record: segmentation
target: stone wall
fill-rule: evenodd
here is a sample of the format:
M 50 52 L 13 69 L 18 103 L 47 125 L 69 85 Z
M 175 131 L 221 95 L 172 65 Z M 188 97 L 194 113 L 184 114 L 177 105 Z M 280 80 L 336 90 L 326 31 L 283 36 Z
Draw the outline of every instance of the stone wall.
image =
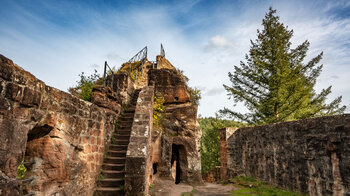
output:
M 112 94 L 104 95 L 105 92 L 99 91 L 94 92 L 97 97 L 92 99 L 98 102 L 101 107 L 79 99 L 67 93 L 58 90 L 49 86 L 15 64 L 4 56 L 0 55 L 0 195 L 20 195 L 23 187 L 25 193 L 35 193 L 35 195 L 92 195 L 95 187 L 95 182 L 103 161 L 104 147 L 108 142 L 114 129 L 116 119 L 120 111 L 120 105 L 105 102 L 115 102 L 117 98 Z M 31 162 L 26 165 L 28 169 L 25 176 L 26 181 L 22 184 L 17 178 L 17 167 L 24 158 L 24 162 Z
M 220 132 L 220 180 L 223 181 L 228 180 L 227 171 L 228 170 L 227 166 L 228 158 L 227 141 L 230 136 L 238 129 L 234 127 L 226 127 L 228 128 L 221 129 Z
M 208 171 L 204 174 L 203 173 L 202 177 L 205 182 L 213 183 L 216 183 L 221 182 L 221 167 L 219 166 L 215 166 L 215 167 Z
M 132 195 L 139 196 L 148 194 L 149 182 L 152 172 L 151 156 L 152 152 L 151 147 L 151 132 L 153 125 L 153 99 L 154 87 L 149 86 L 143 88 L 140 93 L 137 101 L 133 123 L 131 131 L 130 142 L 128 146 L 126 157 L 125 176 L 125 187 L 126 195 Z
M 121 73 L 117 74 L 114 74 L 114 80 L 112 80 L 112 75 L 108 75 L 106 81 L 106 85 L 112 87 L 113 85 L 113 87 L 112 90 L 117 93 L 118 101 L 120 103 L 123 105 L 125 105 L 129 104 L 131 98 L 134 91 L 136 87 L 134 82 L 130 75 L 126 73 Z
M 350 195 L 350 114 L 316 118 L 275 124 L 263 126 L 240 128 L 228 139 L 228 167 L 230 176 L 240 175 L 251 176 L 278 186 L 307 193 L 311 195 Z

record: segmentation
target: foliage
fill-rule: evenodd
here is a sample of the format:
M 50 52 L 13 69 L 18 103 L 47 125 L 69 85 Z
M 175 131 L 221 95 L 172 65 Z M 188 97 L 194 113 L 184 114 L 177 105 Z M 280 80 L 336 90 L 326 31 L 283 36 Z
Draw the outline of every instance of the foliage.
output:
M 190 94 L 191 101 L 195 103 L 197 105 L 199 105 L 199 101 L 201 98 L 201 91 L 195 87 L 193 88 L 189 87 L 188 89 Z
M 288 30 L 284 24 L 279 22 L 279 17 L 275 16 L 276 10 L 270 8 L 262 22 L 263 30 L 258 31 L 256 40 L 251 42 L 251 47 L 246 57 L 246 63 L 241 61 L 239 66 L 234 66 L 234 72 L 228 74 L 231 82 L 231 86 L 224 85 L 224 87 L 235 103 L 243 102 L 250 112 L 245 114 L 233 111 L 226 108 L 220 111 L 221 114 L 255 125 L 293 120 L 325 115 L 342 114 L 346 106 L 340 107 L 341 96 L 337 98 L 327 105 L 325 102 L 326 98 L 331 92 L 331 86 L 322 90 L 321 94 L 316 94 L 314 88 L 316 81 L 322 70 L 322 65 L 317 65 L 322 58 L 323 53 L 321 53 L 306 63 L 303 62 L 309 47 L 309 43 L 307 40 L 292 50 L 290 40 L 293 35 L 293 30 Z
M 114 135 L 112 135 L 110 140 L 112 144 L 114 144 L 116 139 Z
M 193 88 L 188 86 L 189 77 L 188 79 L 188 77 L 184 75 L 184 71 L 179 69 L 176 69 L 176 70 L 178 74 L 178 75 L 185 84 L 186 85 L 190 95 L 190 100 L 197 105 L 199 105 L 199 102 L 202 97 L 201 96 L 201 91 L 195 87 Z
M 184 83 L 188 84 L 189 79 L 185 74 L 184 76 L 184 71 L 177 68 L 176 70 L 181 79 Z
M 27 171 L 27 168 L 22 164 L 20 164 L 17 168 L 17 174 L 19 179 L 22 180 L 23 180 Z M 21 163 L 25 162 L 24 161 L 23 159 Z
M 200 127 L 202 131 L 201 144 L 201 157 L 202 173 L 206 173 L 207 172 L 216 166 L 220 166 L 220 134 L 219 130 L 223 128 L 230 127 L 240 127 L 244 124 L 229 120 L 226 120 L 210 117 L 209 118 L 205 118 L 199 119 Z
M 127 62 L 123 64 L 119 70 L 118 69 L 117 73 L 130 73 L 131 78 L 135 81 L 136 79 L 136 74 L 138 78 L 140 75 L 141 77 L 142 71 L 142 62 L 140 61 L 136 61 L 132 63 Z M 130 65 L 131 67 L 131 74 L 130 71 Z
M 194 189 L 190 192 L 185 192 L 180 195 L 182 196 L 194 196 L 194 195 L 197 191 L 198 190 Z
M 99 174 L 98 179 L 98 180 L 102 180 L 106 178 L 106 177 L 101 174 Z
M 79 73 L 80 80 L 76 82 L 78 83 L 77 86 L 73 87 L 70 87 L 68 90 L 71 94 L 76 96 L 86 101 L 91 101 L 92 91 L 93 87 L 96 85 L 101 85 L 103 81 L 101 80 L 99 75 L 97 72 L 97 70 L 95 70 L 95 72 L 89 76 L 85 76 L 83 71 L 80 75 Z
M 240 187 L 242 189 L 235 190 L 230 193 L 233 195 L 246 195 L 255 196 L 259 195 L 264 196 L 268 196 L 272 195 L 277 196 L 301 196 L 305 195 L 297 192 L 295 192 L 289 191 L 281 188 L 268 185 L 267 183 L 256 180 L 254 178 L 248 177 L 234 177 L 229 180 L 231 184 L 232 182 L 236 187 Z
M 162 129 L 163 125 L 164 117 L 165 119 L 164 110 L 164 103 L 165 101 L 163 95 L 159 92 L 155 95 L 154 99 L 153 114 L 153 123 L 156 128 L 158 128 Z
M 152 189 L 154 185 L 155 184 L 150 183 L 152 184 L 149 184 L 149 189 Z

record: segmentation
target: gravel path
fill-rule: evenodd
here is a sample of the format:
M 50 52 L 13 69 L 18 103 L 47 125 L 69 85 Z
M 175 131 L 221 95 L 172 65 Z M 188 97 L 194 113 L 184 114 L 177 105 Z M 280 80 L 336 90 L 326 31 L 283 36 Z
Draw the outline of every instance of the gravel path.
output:
M 198 185 L 184 183 L 176 184 L 173 182 L 174 181 L 157 179 L 154 183 L 153 187 L 150 189 L 149 194 L 151 196 L 181 196 L 183 192 L 187 196 L 231 196 L 230 191 L 235 190 L 240 189 L 231 185 L 226 185 L 209 183 L 197 184 Z

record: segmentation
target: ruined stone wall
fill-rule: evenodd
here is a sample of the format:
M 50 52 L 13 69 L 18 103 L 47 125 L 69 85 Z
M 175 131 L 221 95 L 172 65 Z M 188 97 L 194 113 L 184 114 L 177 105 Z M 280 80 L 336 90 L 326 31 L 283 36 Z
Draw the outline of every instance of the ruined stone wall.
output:
M 204 174 L 203 173 L 202 177 L 205 182 L 213 183 L 216 183 L 221 182 L 221 167 L 219 166 L 215 166 L 215 167 L 208 171 Z
M 0 54 L 0 191 L 1 195 L 21 195 L 21 183 L 17 178 L 17 167 L 22 160 L 32 163 L 27 164 L 28 170 L 25 176 L 26 181 L 22 185 L 26 193 L 34 192 L 36 196 L 56 194 L 63 195 L 92 195 L 96 179 L 102 164 L 105 144 L 106 146 L 114 129 L 116 119 L 120 111 L 120 105 L 104 103 L 99 106 L 79 99 L 71 95 L 46 85 L 28 72 L 16 65 L 10 60 Z M 100 95 L 94 99 L 102 102 L 115 101 L 115 97 L 111 95 L 106 96 L 101 92 L 94 92 Z
M 134 82 L 130 75 L 126 73 L 121 73 L 117 74 L 114 74 L 114 77 L 111 76 L 113 75 L 108 75 L 106 81 L 106 85 L 110 87 L 113 87 L 112 90 L 117 93 L 118 102 L 122 104 L 122 105 L 126 105 L 129 104 L 133 93 L 136 87 Z M 113 82 L 113 86 L 112 84 Z
M 228 158 L 227 141 L 230 136 L 238 129 L 234 127 L 226 127 L 228 128 L 221 129 L 220 132 L 220 180 L 223 181 L 228 180 L 227 171 L 228 170 L 227 166 Z
M 159 128 L 155 128 L 152 132 L 153 136 L 152 141 L 154 145 L 153 154 L 153 163 L 157 165 L 157 175 L 174 180 L 174 170 L 172 160 L 174 150 L 178 151 L 180 157 L 178 161 L 180 165 L 180 182 L 202 182 L 201 173 L 200 146 L 201 130 L 197 118 L 197 105 L 192 102 L 185 83 L 176 71 L 171 69 L 153 69 L 148 72 L 149 76 L 149 85 L 155 86 L 155 96 L 159 93 L 165 98 L 164 107 L 164 116 L 163 127 Z M 178 149 L 173 149 L 174 146 Z
M 152 172 L 151 153 L 152 155 L 151 144 L 151 132 L 153 125 L 153 111 L 154 87 L 149 86 L 143 88 L 140 93 L 137 101 L 133 123 L 131 131 L 130 141 L 127 152 L 126 156 L 125 177 L 125 187 L 126 195 L 132 195 L 139 196 L 148 194 L 149 182 Z
M 270 183 L 293 190 L 297 190 L 312 195 L 350 195 L 350 114 L 316 118 L 275 124 L 263 126 L 240 128 L 228 139 L 228 166 L 230 176 L 239 175 L 251 176 Z

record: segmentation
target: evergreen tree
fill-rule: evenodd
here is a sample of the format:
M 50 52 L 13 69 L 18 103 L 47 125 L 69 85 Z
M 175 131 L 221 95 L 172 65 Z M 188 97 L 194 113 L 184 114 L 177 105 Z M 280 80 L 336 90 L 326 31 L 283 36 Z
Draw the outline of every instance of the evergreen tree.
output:
M 292 50 L 290 40 L 293 35 L 293 30 L 289 30 L 283 24 L 279 22 L 279 17 L 274 15 L 277 12 L 270 7 L 269 11 L 265 16 L 262 22 L 263 27 L 262 31 L 257 30 L 257 39 L 251 42 L 251 46 L 249 52 L 246 56 L 246 63 L 241 61 L 240 66 L 234 66 L 234 73 L 228 73 L 232 86 L 223 85 L 234 102 L 243 102 L 250 112 L 243 114 L 225 108 L 219 112 L 226 116 L 233 117 L 249 124 L 255 125 L 293 120 L 326 115 L 340 114 L 345 110 L 345 106 L 340 107 L 342 97 L 340 96 L 327 105 L 325 102 L 327 97 L 331 92 L 331 86 L 316 95 L 314 88 L 316 79 L 320 74 L 322 70 L 322 65 L 317 65 L 322 58 L 323 53 L 321 53 L 306 63 L 303 62 L 309 47 L 309 43 L 307 40 Z

